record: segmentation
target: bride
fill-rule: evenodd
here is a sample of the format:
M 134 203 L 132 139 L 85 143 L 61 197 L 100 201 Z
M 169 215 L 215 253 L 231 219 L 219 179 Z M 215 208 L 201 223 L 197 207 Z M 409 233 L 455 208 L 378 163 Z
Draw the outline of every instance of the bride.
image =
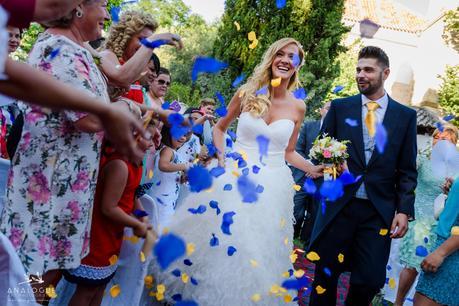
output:
M 166 286 L 166 299 L 170 302 L 180 294 L 182 300 L 193 300 L 202 306 L 213 306 L 217 305 L 232 306 L 252 305 L 256 300 L 262 305 L 280 305 L 288 292 L 281 292 L 280 296 L 273 294 L 282 283 L 292 266 L 289 256 L 292 250 L 294 181 L 285 161 L 314 177 L 320 176 L 322 168 L 309 163 L 294 150 L 299 130 L 304 118 L 306 108 L 303 101 L 295 98 L 292 92 L 299 84 L 299 69 L 303 60 L 304 53 L 299 42 L 291 38 L 283 38 L 272 44 L 266 52 L 261 63 L 255 68 L 254 73 L 235 95 L 228 106 L 228 114 L 219 120 L 214 129 L 214 142 L 219 152 L 224 152 L 224 134 L 233 120 L 238 117 L 237 140 L 233 150 L 242 155 L 245 161 L 239 164 L 230 158 L 219 155 L 219 164 L 225 167 L 226 173 L 216 178 L 210 190 L 190 194 L 182 200 L 168 229 L 194 245 L 194 253 L 177 261 L 164 271 L 155 271 L 155 281 Z M 238 177 L 245 176 L 257 186 L 257 201 L 250 203 L 244 202 L 239 191 Z M 261 135 L 269 140 L 267 154 L 261 160 L 257 137 Z M 192 214 L 188 209 L 206 205 L 206 211 L 201 214 Z M 230 229 L 222 230 L 223 215 L 235 222 L 226 223 Z

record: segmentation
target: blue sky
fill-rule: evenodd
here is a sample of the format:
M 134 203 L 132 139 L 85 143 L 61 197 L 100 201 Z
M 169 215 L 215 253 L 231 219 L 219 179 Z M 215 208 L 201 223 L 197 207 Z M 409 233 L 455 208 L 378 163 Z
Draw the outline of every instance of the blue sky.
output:
M 191 8 L 192 12 L 201 15 L 205 20 L 209 22 L 213 21 L 218 18 L 223 14 L 224 8 L 224 0 L 183 0 L 183 2 Z

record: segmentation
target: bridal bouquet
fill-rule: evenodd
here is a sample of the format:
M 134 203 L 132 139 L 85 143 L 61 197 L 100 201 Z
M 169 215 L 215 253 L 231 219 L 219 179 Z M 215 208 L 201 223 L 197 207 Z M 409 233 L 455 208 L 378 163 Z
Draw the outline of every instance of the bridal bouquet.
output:
M 312 147 L 309 153 L 309 157 L 314 160 L 316 160 L 320 163 L 325 165 L 324 174 L 324 179 L 329 180 L 336 179 L 337 173 L 337 169 L 339 165 L 343 164 L 348 157 L 347 149 L 347 145 L 350 141 L 339 141 L 325 134 L 323 137 L 318 136 L 314 142 Z

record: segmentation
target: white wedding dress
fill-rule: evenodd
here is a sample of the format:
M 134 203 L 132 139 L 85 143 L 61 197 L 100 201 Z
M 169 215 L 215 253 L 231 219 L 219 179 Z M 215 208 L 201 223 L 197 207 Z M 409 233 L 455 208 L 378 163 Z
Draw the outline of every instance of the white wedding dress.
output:
M 186 256 L 175 262 L 165 271 L 159 272 L 155 262 L 155 281 L 166 286 L 166 300 L 173 302 L 171 297 L 180 293 L 182 300 L 193 300 L 201 306 L 214 306 L 218 305 L 233 306 L 255 305 L 251 297 L 260 297 L 258 305 L 278 305 L 285 304 L 283 298 L 269 293 L 273 285 L 280 286 L 285 279 L 285 273 L 293 268 L 289 256 L 292 250 L 293 224 L 293 200 L 294 192 L 291 172 L 285 162 L 285 150 L 294 128 L 294 122 L 288 119 L 280 119 L 268 125 L 262 118 L 256 118 L 248 113 L 241 113 L 237 130 L 237 141 L 234 145 L 234 152 L 240 152 L 246 159 L 250 172 L 247 177 L 257 185 L 263 186 L 263 191 L 258 194 L 258 200 L 254 203 L 244 203 L 237 187 L 237 173 L 242 174 L 242 169 L 237 168 L 237 162 L 228 157 L 226 164 L 226 173 L 215 179 L 211 191 L 203 191 L 199 193 L 191 193 L 178 203 L 176 212 L 168 229 L 172 233 L 195 245 L 195 251 L 190 256 Z M 259 147 L 256 139 L 259 134 L 269 138 L 268 156 L 263 157 L 263 165 L 260 161 Z M 233 219 L 234 223 L 230 226 L 231 235 L 224 234 L 221 229 L 222 217 L 225 212 L 235 212 Z M 197 285 L 189 281 L 185 283 L 171 272 L 177 269 L 196 280 Z M 188 208 L 196 208 L 200 205 L 205 205 L 207 209 L 203 214 L 191 214 Z M 216 201 L 221 211 L 219 215 L 208 205 L 211 200 Z M 219 240 L 218 246 L 209 245 L 213 233 Z M 230 245 L 237 250 L 232 256 L 227 255 Z M 224 185 L 231 184 L 233 190 L 225 191 Z M 256 175 L 252 169 L 255 164 L 260 170 Z M 189 259 L 192 264 L 188 265 L 184 263 L 184 259 Z

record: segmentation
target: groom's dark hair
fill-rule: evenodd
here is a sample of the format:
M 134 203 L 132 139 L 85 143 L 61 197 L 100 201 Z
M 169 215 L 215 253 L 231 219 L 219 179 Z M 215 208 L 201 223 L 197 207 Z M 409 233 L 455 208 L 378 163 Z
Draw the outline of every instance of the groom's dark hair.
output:
M 375 58 L 382 67 L 383 68 L 389 68 L 389 59 L 387 55 L 381 48 L 374 46 L 366 46 L 359 51 L 358 57 L 359 61 L 362 58 Z

